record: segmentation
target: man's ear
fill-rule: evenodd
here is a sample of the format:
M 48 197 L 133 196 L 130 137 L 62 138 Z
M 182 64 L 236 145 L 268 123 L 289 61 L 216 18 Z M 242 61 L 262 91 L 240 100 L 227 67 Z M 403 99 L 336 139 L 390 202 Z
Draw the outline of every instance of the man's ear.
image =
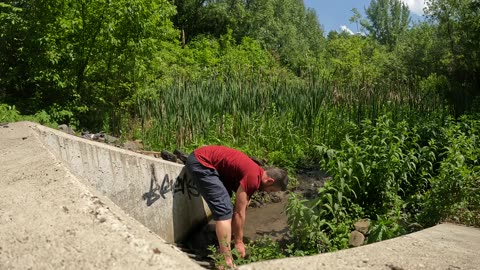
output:
M 275 181 L 273 178 L 269 177 L 267 179 L 267 183 L 269 184 L 273 184 Z

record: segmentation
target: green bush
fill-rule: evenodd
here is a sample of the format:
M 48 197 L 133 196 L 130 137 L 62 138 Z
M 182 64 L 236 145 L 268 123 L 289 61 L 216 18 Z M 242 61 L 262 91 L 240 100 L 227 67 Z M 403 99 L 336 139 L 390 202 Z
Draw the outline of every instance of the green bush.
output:
M 424 149 L 419 145 L 420 137 L 415 126 L 411 126 L 405 121 L 395 123 L 389 115 L 384 115 L 374 121 L 366 120 L 360 125 L 356 131 L 348 135 L 342 143 L 339 150 L 328 149 L 324 146 L 319 146 L 318 150 L 326 157 L 321 164 L 332 176 L 332 185 L 349 187 L 343 195 L 349 198 L 363 209 L 367 217 L 373 218 L 377 215 L 395 216 L 403 207 L 403 198 L 408 197 L 420 190 L 424 190 L 426 184 L 424 180 L 419 179 L 418 172 L 422 170 L 426 159 L 431 158 L 430 152 Z
M 384 115 L 374 121 L 366 120 L 347 134 L 339 149 L 330 149 L 324 145 L 316 148 L 323 157 L 322 166 L 333 177 L 318 192 L 318 197 L 311 201 L 303 200 L 296 195 L 290 196 L 287 212 L 290 230 L 292 232 L 295 246 L 307 254 L 346 248 L 349 234 L 358 218 L 367 218 L 373 220 L 368 241 L 373 242 L 388 239 L 411 231 L 415 228 L 431 226 L 443 220 L 459 222 L 463 224 L 479 226 L 480 208 L 480 192 L 479 138 L 480 122 L 476 116 L 463 116 L 457 120 L 449 119 L 440 126 L 435 126 L 439 121 L 425 119 L 414 124 L 403 121 L 395 122 L 390 115 Z
M 40 124 L 55 128 L 58 126 L 56 122 L 52 120 L 51 116 L 43 110 L 38 112 L 33 115 L 21 115 L 19 111 L 15 107 L 14 105 L 0 104 L 0 123 L 8 122 L 27 121 L 36 122 Z
M 430 179 L 430 183 L 431 189 L 426 192 L 425 196 L 424 207 L 419 216 L 420 221 L 429 226 L 433 225 L 443 220 L 449 220 L 469 225 L 473 225 L 480 226 L 480 146 L 480 123 L 478 116 L 463 116 L 457 121 L 452 119 L 448 120 L 446 126 L 442 128 L 441 157 L 437 174 Z
M 3 122 L 15 122 L 20 120 L 21 118 L 20 113 L 16 110 L 15 106 L 11 106 L 6 104 L 0 104 L 0 123 Z
M 345 185 L 336 187 L 331 182 L 327 182 L 324 187 L 318 190 L 319 195 L 318 199 L 310 201 L 301 199 L 291 192 L 287 208 L 288 225 L 293 237 L 293 246 L 303 254 L 308 255 L 343 249 L 348 247 L 348 238 L 353 224 L 361 215 L 361 210 L 359 206 L 352 202 L 349 198 L 344 196 L 349 187 Z

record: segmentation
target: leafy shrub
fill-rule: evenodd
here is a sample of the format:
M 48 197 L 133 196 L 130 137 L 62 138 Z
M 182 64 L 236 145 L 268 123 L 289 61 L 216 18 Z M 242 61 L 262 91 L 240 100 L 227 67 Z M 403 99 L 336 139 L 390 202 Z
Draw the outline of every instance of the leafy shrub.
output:
M 457 121 L 449 119 L 448 123 L 442 129 L 442 149 L 438 172 L 435 176 L 430 179 L 431 188 L 425 195 L 424 209 L 419 216 L 421 222 L 429 226 L 433 225 L 440 221 L 448 219 L 470 225 L 480 226 L 480 156 L 480 122 L 476 116 L 463 116 Z
M 280 246 L 279 243 L 267 236 L 265 236 L 256 240 L 246 244 L 246 249 L 248 250 L 248 254 L 245 258 L 241 258 L 235 248 L 233 251 L 235 262 L 239 265 L 246 264 L 266 260 L 286 257 L 284 254 L 284 252 Z
M 332 181 L 334 186 L 344 185 L 349 187 L 343 195 L 355 202 L 364 210 L 367 217 L 375 217 L 375 215 L 395 215 L 403 208 L 402 197 L 408 196 L 407 192 L 415 193 L 419 189 L 423 189 L 425 184 L 417 183 L 417 172 L 425 158 L 426 153 L 420 151 L 421 148 L 418 143 L 419 137 L 414 127 L 410 127 L 405 121 L 394 123 L 390 116 L 386 115 L 378 118 L 375 122 L 366 119 L 352 135 L 347 135 L 346 139 L 342 142 L 340 150 L 329 149 L 321 145 L 317 149 L 327 157 L 323 161 L 323 165 L 332 176 Z M 411 190 L 412 183 L 415 183 L 416 188 Z
M 0 122 L 14 122 L 19 120 L 20 118 L 20 113 L 16 110 L 15 106 L 11 106 L 6 104 L 0 104 Z
M 42 111 L 38 112 L 34 115 L 21 115 L 14 105 L 0 104 L 0 123 L 5 122 L 29 121 L 36 122 L 40 124 L 45 125 L 56 128 L 57 124 L 51 118 L 49 114 L 42 110 Z
M 324 145 L 316 147 L 323 158 L 322 165 L 333 178 L 318 190 L 318 197 L 311 201 L 303 200 L 296 195 L 291 195 L 287 209 L 289 224 L 296 246 L 307 254 L 346 248 L 349 233 L 358 219 L 368 217 L 373 221 L 368 241 L 373 242 L 395 237 L 417 228 L 433 225 L 443 220 L 455 221 L 470 225 L 479 225 L 480 209 L 480 157 L 479 139 L 480 121 L 474 116 L 464 116 L 457 120 L 450 119 L 438 127 L 425 120 L 412 125 L 405 121 L 394 122 L 390 115 L 384 115 L 373 121 L 367 120 L 347 134 L 339 149 L 330 149 Z
M 370 231 L 369 229 L 368 243 L 378 242 L 396 237 L 405 233 L 406 229 L 399 224 L 403 223 L 397 218 L 377 216 L 376 219 L 371 226 Z
M 287 208 L 288 223 L 290 231 L 293 235 L 295 248 L 300 250 L 305 255 L 313 254 L 347 248 L 349 235 L 352 225 L 361 214 L 361 209 L 348 198 L 344 196 L 348 188 L 345 184 L 335 187 L 331 182 L 327 182 L 325 186 L 319 189 L 319 198 L 311 201 L 299 199 L 294 193 L 290 194 L 289 201 Z

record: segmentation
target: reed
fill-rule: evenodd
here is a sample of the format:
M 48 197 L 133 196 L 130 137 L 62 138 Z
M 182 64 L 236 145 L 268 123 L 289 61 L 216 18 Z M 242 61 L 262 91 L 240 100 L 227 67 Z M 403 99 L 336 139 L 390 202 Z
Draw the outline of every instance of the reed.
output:
M 304 158 L 312 145 L 324 144 L 333 147 L 338 146 L 344 135 L 353 124 L 358 124 L 365 119 L 375 119 L 381 114 L 392 113 L 392 118 L 399 121 L 428 114 L 443 107 L 441 99 L 437 96 L 424 94 L 415 87 L 415 81 L 390 83 L 386 82 L 364 87 L 358 84 L 342 85 L 313 71 L 303 79 L 293 78 L 285 74 L 268 74 L 246 70 L 237 70 L 223 73 L 217 73 L 194 79 L 178 76 L 173 82 L 138 96 L 137 101 L 139 113 L 144 124 L 142 129 L 143 139 L 150 148 L 171 149 L 179 147 L 190 150 L 199 145 L 206 144 L 221 144 L 233 146 L 246 150 L 250 153 L 269 158 L 288 166 Z

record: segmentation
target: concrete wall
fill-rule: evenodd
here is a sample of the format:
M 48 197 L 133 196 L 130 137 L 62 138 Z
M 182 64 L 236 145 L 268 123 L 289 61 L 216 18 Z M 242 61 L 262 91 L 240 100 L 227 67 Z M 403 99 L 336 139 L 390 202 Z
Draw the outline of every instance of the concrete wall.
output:
M 32 124 L 32 128 L 36 131 L 40 139 L 50 151 L 70 169 L 72 173 L 86 181 L 97 190 L 103 193 L 126 212 L 168 242 L 176 242 L 183 239 L 193 229 L 205 223 L 210 212 L 191 180 L 185 173 L 184 165 L 182 165 L 154 158 L 100 143 L 87 140 L 36 124 Z

